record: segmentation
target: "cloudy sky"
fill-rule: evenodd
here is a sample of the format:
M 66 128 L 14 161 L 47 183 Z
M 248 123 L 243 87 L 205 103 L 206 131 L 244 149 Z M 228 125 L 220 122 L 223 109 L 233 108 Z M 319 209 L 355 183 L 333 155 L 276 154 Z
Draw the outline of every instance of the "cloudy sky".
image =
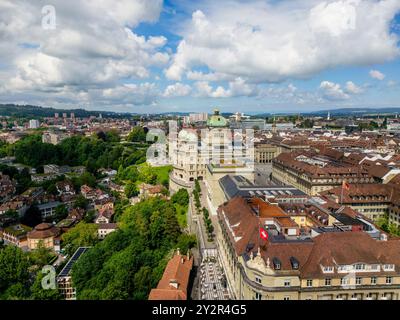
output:
M 224 112 L 298 112 L 343 107 L 400 107 L 400 0 L 199 0 L 69 0 L 0 0 L 0 103 L 36 104 L 44 106 L 146 113 L 176 111 L 211 111 L 216 105 Z

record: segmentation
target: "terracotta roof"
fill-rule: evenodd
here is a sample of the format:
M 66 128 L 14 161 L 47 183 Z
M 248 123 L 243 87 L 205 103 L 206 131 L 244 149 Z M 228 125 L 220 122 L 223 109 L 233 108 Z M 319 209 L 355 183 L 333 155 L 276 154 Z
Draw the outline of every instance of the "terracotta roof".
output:
M 272 265 L 274 258 L 281 262 L 281 268 L 278 272 L 289 272 L 300 273 L 302 278 L 315 277 L 327 277 L 322 271 L 321 266 L 350 265 L 358 263 L 375 264 L 395 264 L 396 272 L 400 272 L 400 242 L 397 238 L 384 241 L 374 239 L 366 232 L 328 232 L 307 240 L 285 241 L 260 241 L 258 231 L 258 220 L 256 213 L 252 211 L 251 207 L 243 198 L 234 198 L 218 208 L 219 222 L 222 224 L 233 247 L 237 256 L 248 255 L 251 249 L 254 253 L 260 248 L 261 255 L 266 263 Z M 293 256 L 300 264 L 299 270 L 293 269 L 290 261 Z
M 395 240 L 383 241 L 377 241 L 364 232 L 340 232 L 338 233 L 324 233 L 315 238 L 313 246 L 307 261 L 300 269 L 303 277 L 309 277 L 322 275 L 321 265 L 327 266 L 342 265 L 348 265 L 356 263 L 378 264 L 387 263 L 396 264 L 396 271 L 399 272 L 400 264 L 400 242 Z
M 244 254 L 249 243 L 253 243 L 254 244 L 259 243 L 259 236 L 258 229 L 260 224 L 258 219 L 245 199 L 237 196 L 218 208 L 218 215 L 220 222 L 224 224 L 227 230 L 232 230 L 227 232 L 228 236 L 238 255 Z
M 350 190 L 343 190 L 343 203 L 360 203 L 371 202 L 372 198 L 376 201 L 384 202 L 388 203 L 395 200 L 399 198 L 400 194 L 398 186 L 389 184 L 349 184 Z M 337 187 L 327 191 L 321 192 L 321 195 L 331 199 L 334 195 L 337 199 L 341 199 L 342 187 Z
M 27 237 L 31 239 L 44 239 L 52 237 L 56 237 L 60 235 L 60 229 L 49 223 L 42 223 L 38 225 L 32 230 L 32 231 L 28 233 Z
M 176 254 L 168 263 L 165 269 L 162 279 L 160 280 L 156 289 L 152 289 L 149 296 L 149 300 L 187 300 L 187 292 L 190 274 L 193 264 L 193 257 L 187 258 L 187 256 Z

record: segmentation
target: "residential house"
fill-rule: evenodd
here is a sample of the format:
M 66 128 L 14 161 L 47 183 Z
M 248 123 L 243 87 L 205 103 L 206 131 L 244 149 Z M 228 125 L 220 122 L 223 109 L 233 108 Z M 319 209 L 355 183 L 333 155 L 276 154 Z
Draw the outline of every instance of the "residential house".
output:
M 188 287 L 190 278 L 190 274 L 192 269 L 193 263 L 193 257 L 190 257 L 189 254 L 185 256 L 180 254 L 179 249 L 174 256 L 168 263 L 166 267 L 162 278 L 155 289 L 152 289 L 149 295 L 149 300 L 188 300 Z
M 28 246 L 27 241 L 27 234 L 33 229 L 28 226 L 21 224 L 15 224 L 17 225 L 12 225 L 4 228 L 0 228 L 0 237 L 4 242 L 7 246 L 7 244 L 11 244 L 17 246 L 21 248 L 25 248 Z
M 102 240 L 109 234 L 117 230 L 117 224 L 115 223 L 101 223 L 99 224 L 98 225 L 98 237 L 101 241 Z

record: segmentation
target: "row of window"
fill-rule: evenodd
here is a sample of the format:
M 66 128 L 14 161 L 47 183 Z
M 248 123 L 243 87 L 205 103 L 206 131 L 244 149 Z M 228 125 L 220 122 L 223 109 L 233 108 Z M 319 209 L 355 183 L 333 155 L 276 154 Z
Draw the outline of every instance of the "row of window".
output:
M 345 278 L 341 278 L 340 285 L 344 286 L 352 284 L 350 278 L 344 277 Z M 363 281 L 361 277 L 356 277 L 355 280 L 355 285 L 362 285 Z M 388 286 L 389 285 L 393 283 L 393 278 L 389 276 L 387 276 L 385 282 Z M 332 284 L 332 279 L 330 278 L 325 278 L 325 286 L 331 286 Z M 370 284 L 372 285 L 376 285 L 377 283 L 377 277 L 371 277 L 370 280 Z M 261 300 L 262 296 L 259 292 L 255 292 L 255 299 L 257 300 Z M 313 287 L 313 280 L 308 278 L 307 283 L 307 287 Z M 290 287 L 291 285 L 291 281 L 289 280 L 284 280 L 284 286 L 286 287 Z M 255 279 L 257 283 L 261 284 L 262 280 L 257 275 Z
M 351 283 L 351 281 L 349 277 L 343 277 L 345 278 L 341 278 L 340 284 L 343 285 L 350 285 Z M 355 284 L 358 285 L 362 285 L 363 283 L 362 278 L 360 277 L 356 277 L 355 280 Z M 373 285 L 377 284 L 377 277 L 374 276 L 370 278 L 370 284 Z M 325 278 L 325 286 L 331 286 L 332 284 L 332 279 L 330 278 Z M 393 278 L 389 276 L 387 276 L 385 282 L 387 284 L 392 284 L 393 282 Z M 312 279 L 308 279 L 306 284 L 308 288 L 313 286 L 313 281 Z M 289 285 L 290 287 L 290 282 Z
M 359 264 L 351 265 L 341 265 L 337 267 L 337 271 L 339 272 L 344 271 L 350 271 L 354 270 L 359 271 L 367 270 L 374 271 L 379 271 L 380 269 L 380 265 L 378 264 L 373 264 L 366 266 L 368 265 L 361 263 L 357 263 Z M 395 269 L 395 265 L 393 264 L 384 264 L 382 267 L 384 271 L 394 271 Z M 332 266 L 324 266 L 322 269 L 324 273 L 333 273 L 334 271 L 334 267 Z
M 353 300 L 358 300 L 362 299 L 363 295 L 362 293 L 354 293 L 350 295 L 350 299 Z M 380 295 L 381 299 L 385 300 L 389 299 L 393 299 L 393 293 L 383 293 Z M 369 299 L 378 298 L 379 294 L 377 293 L 369 293 L 365 294 L 365 299 Z M 348 295 L 346 294 L 339 294 L 337 295 L 336 296 L 336 300 L 342 300 L 347 299 Z M 262 300 L 262 294 L 258 293 L 259 292 L 254 292 L 254 299 L 257 300 Z M 320 297 L 323 299 L 323 300 L 327 298 L 331 299 L 334 297 L 331 295 L 327 296 Z M 290 300 L 290 296 L 285 296 L 284 295 L 283 300 Z M 312 300 L 312 296 L 308 296 L 305 300 Z

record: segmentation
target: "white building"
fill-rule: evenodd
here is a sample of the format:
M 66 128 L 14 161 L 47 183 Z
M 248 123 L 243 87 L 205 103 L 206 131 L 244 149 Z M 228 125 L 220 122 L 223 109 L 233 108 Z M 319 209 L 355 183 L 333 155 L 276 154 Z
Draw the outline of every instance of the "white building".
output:
M 35 119 L 31 119 L 29 122 L 29 128 L 32 129 L 36 129 L 40 127 L 40 123 L 39 121 Z

